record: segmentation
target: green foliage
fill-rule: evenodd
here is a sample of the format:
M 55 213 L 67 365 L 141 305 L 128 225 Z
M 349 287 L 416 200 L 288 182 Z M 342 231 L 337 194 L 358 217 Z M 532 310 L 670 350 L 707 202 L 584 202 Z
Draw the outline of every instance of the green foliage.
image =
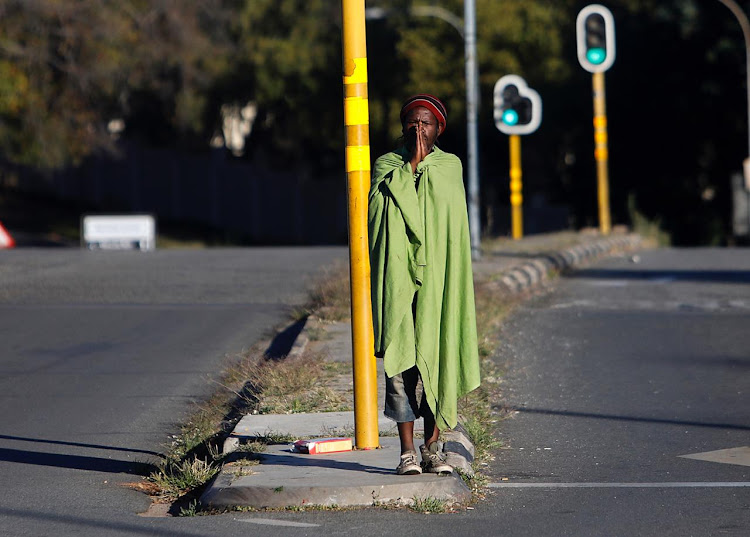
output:
M 198 516 L 199 504 L 197 500 L 192 500 L 187 507 L 180 507 L 179 517 L 193 517 Z
M 341 80 L 340 4 L 322 0 L 246 0 L 239 3 L 238 13 L 231 25 L 237 60 L 234 65 L 236 75 L 240 69 L 248 71 L 245 87 L 232 89 L 240 99 L 256 101 L 259 110 L 255 127 L 256 151 L 270 152 L 272 157 L 293 157 L 308 163 L 316 161 L 315 155 L 322 151 L 328 153 L 329 157 L 340 150 L 343 119 Z
M 0 90 L 0 146 L 6 159 L 40 168 L 54 168 L 77 162 L 93 152 L 113 149 L 113 138 L 106 128 L 110 120 L 123 119 L 133 135 L 170 131 L 187 135 L 198 133 L 206 127 L 202 123 L 208 85 L 221 69 L 219 44 L 211 40 L 204 27 L 214 21 L 214 8 L 222 3 L 218 0 L 178 3 L 165 0 L 150 2 L 131 0 L 101 2 L 89 0 L 75 2 L 7 0 L 0 5 Z M 153 118 L 161 118 L 164 124 L 153 130 Z M 153 117 L 140 117 L 147 110 Z

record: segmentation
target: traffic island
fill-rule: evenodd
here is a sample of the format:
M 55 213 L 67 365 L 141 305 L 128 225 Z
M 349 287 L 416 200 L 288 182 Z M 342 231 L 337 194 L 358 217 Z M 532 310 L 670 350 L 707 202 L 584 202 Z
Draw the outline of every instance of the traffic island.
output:
M 261 509 L 332 507 L 355 507 L 389 505 L 408 506 L 419 500 L 432 499 L 451 504 L 467 504 L 473 495 L 460 476 L 455 472 L 448 476 L 425 474 L 405 476 L 397 475 L 394 470 L 399 461 L 400 447 L 397 437 L 380 437 L 380 449 L 362 450 L 314 455 L 293 452 L 290 445 L 268 445 L 264 452 L 251 456 L 259 462 L 249 461 L 244 466 L 241 459 L 226 465 L 202 495 L 200 502 L 203 507 L 221 510 L 242 507 Z

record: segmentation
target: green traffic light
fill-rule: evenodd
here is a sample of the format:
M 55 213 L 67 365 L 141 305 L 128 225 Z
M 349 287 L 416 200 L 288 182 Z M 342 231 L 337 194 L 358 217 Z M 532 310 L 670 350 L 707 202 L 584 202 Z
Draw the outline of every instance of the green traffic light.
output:
M 602 48 L 597 47 L 595 48 L 590 48 L 586 53 L 587 60 L 592 64 L 598 65 L 604 62 L 606 58 L 606 51 Z
M 517 124 L 519 119 L 518 113 L 512 109 L 504 111 L 502 116 L 502 120 L 506 125 L 513 126 Z

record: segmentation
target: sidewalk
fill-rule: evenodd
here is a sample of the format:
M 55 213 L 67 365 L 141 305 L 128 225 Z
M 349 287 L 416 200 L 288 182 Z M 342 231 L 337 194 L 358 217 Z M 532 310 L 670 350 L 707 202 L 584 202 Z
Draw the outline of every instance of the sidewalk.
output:
M 255 457 L 260 463 L 242 458 L 241 444 L 274 435 L 297 439 L 338 436 L 353 437 L 354 414 L 350 411 L 309 414 L 247 415 L 241 419 L 225 443 L 224 450 L 229 461 L 201 496 L 201 504 L 206 507 L 223 508 L 241 506 L 256 508 L 275 508 L 313 506 L 366 506 L 382 504 L 409 504 L 418 499 L 432 498 L 450 503 L 464 503 L 470 500 L 471 492 L 457 472 L 445 477 L 430 474 L 398 476 L 394 471 L 399 459 L 399 444 L 394 423 L 381 415 L 379 421 L 380 449 L 313 455 L 293 453 L 290 444 L 273 444 Z M 508 293 L 518 293 L 539 287 L 553 273 L 580 266 L 600 258 L 634 251 L 643 245 L 638 235 L 621 233 L 603 237 L 594 232 L 564 232 L 530 237 L 517 241 L 503 240 L 485 245 L 482 259 L 474 263 L 475 281 L 489 282 L 499 298 Z M 348 322 L 324 324 L 311 317 L 297 338 L 292 354 L 306 349 L 324 356 L 330 361 L 350 364 L 352 359 L 351 328 Z M 473 445 L 460 426 L 455 430 L 442 435 L 443 449 L 449 463 L 467 473 L 472 473 Z M 351 396 L 352 388 L 351 374 L 339 375 L 334 388 Z M 382 360 L 378 360 L 378 410 L 383 408 L 384 380 Z M 322 332 L 326 336 L 311 338 L 309 334 Z M 421 431 L 421 422 L 414 429 Z

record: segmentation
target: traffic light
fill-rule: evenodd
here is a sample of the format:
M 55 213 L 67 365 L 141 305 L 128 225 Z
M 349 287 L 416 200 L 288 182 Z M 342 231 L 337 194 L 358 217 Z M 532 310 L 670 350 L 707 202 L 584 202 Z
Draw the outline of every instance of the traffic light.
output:
M 605 71 L 613 64 L 615 57 L 614 19 L 610 11 L 605 6 L 594 4 L 585 7 L 579 13 L 576 20 L 577 40 L 577 52 L 579 62 L 584 69 L 592 73 Z
M 526 82 L 520 77 L 516 75 L 506 75 L 497 81 L 494 90 L 494 117 L 497 128 L 505 134 L 529 134 L 537 129 L 541 121 L 541 100 L 537 92 L 527 86 Z

